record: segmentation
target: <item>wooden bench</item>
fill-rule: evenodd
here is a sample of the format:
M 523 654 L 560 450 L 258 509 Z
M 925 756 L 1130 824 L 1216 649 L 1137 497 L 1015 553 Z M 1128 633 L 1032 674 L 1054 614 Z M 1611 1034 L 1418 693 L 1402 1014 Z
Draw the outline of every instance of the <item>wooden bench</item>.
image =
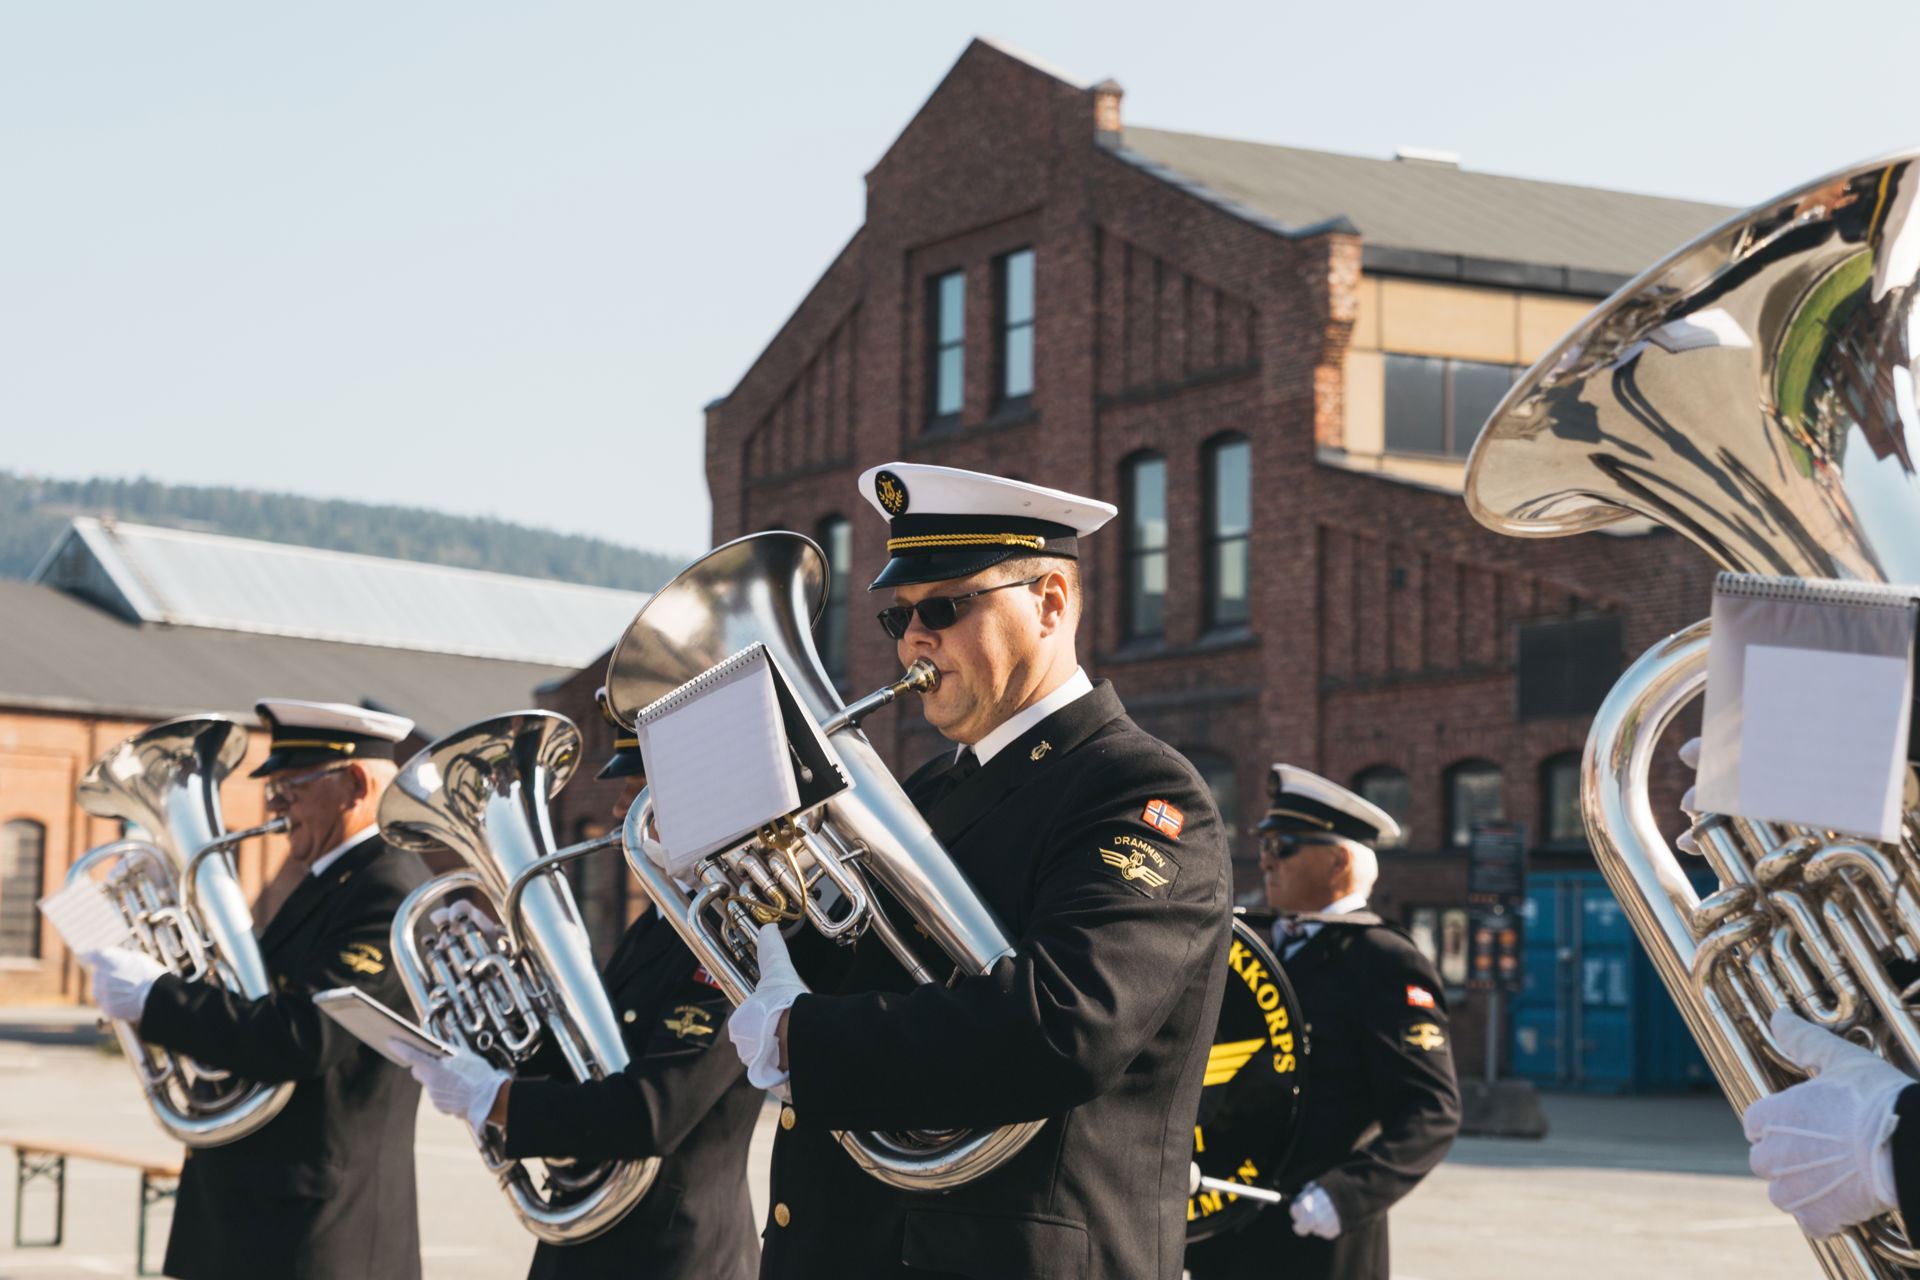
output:
M 160 1274 L 148 1268 L 146 1243 L 151 1208 L 176 1196 L 181 1167 L 181 1158 L 157 1158 L 138 1152 L 83 1142 L 20 1136 L 4 1136 L 0 1144 L 13 1147 L 17 1155 L 14 1244 L 16 1248 L 58 1247 L 64 1242 L 65 1166 L 69 1158 L 134 1168 L 141 1172 L 136 1241 L 136 1270 L 142 1276 Z M 31 1240 L 24 1239 L 22 1210 L 26 1186 L 43 1178 L 52 1180 L 56 1194 L 54 1227 L 51 1239 Z

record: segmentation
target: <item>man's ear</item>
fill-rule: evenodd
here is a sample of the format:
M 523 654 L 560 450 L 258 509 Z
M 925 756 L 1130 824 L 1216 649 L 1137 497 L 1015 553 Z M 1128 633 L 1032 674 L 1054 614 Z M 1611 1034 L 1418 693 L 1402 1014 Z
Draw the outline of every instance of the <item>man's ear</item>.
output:
M 369 772 L 364 765 L 357 761 L 350 764 L 345 772 L 352 776 L 354 790 L 351 799 L 356 804 L 374 793 L 375 788 Z
M 1070 595 L 1067 578 L 1064 571 L 1057 569 L 1047 573 L 1037 585 L 1041 595 L 1041 618 L 1044 634 L 1051 634 L 1054 629 L 1065 622 L 1070 608 Z

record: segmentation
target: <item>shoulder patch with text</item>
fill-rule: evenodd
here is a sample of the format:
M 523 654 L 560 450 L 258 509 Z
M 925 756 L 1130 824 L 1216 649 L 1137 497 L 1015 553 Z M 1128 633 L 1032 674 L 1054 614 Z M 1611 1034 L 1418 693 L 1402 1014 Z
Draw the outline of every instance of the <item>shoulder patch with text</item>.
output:
M 370 943 L 354 943 L 339 953 L 339 961 L 350 969 L 363 974 L 375 975 L 385 971 L 384 954 L 379 947 Z
M 1148 803 L 1142 814 L 1142 820 L 1170 838 L 1177 840 L 1181 829 L 1184 824 L 1184 812 L 1164 800 L 1156 799 Z
M 1147 841 L 1130 835 L 1121 834 L 1110 838 L 1097 854 L 1121 881 L 1146 896 L 1164 898 L 1179 874 L 1179 864 L 1168 854 Z

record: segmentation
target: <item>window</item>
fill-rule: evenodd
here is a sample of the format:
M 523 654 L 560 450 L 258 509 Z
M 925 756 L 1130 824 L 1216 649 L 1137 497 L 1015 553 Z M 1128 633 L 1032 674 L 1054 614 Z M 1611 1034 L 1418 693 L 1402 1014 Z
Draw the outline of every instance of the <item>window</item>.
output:
M 936 420 L 958 417 L 963 405 L 965 280 L 964 272 L 954 271 L 935 278 L 931 283 L 929 293 L 929 326 L 931 337 L 931 361 L 929 384 L 930 416 Z
M 1469 975 L 1469 918 L 1466 909 L 1457 907 L 1419 906 L 1411 909 L 1407 915 L 1409 936 L 1419 950 L 1438 970 L 1443 986 L 1451 988 L 1465 986 Z
M 42 894 L 42 882 L 45 830 L 41 823 L 22 819 L 8 822 L 0 827 L 0 956 L 34 958 L 40 956 L 40 931 L 36 903 Z
M 1033 389 L 1035 290 L 1034 272 L 1035 262 L 1034 251 L 1029 248 L 1011 253 L 1000 259 L 998 300 L 1000 326 L 999 359 L 1000 378 L 999 399 L 1004 402 L 1030 397 Z
M 1364 770 L 1355 776 L 1352 785 L 1354 792 L 1383 810 L 1401 826 L 1401 833 L 1396 837 L 1379 840 L 1377 848 L 1403 848 L 1408 842 L 1407 832 L 1409 823 L 1410 792 L 1407 774 L 1392 766 L 1376 766 Z
M 1494 408 L 1525 367 L 1511 365 L 1388 353 L 1384 358 L 1384 417 L 1385 447 L 1389 452 L 1465 457 Z
M 1546 718 L 1588 716 L 1597 711 L 1623 670 L 1624 642 L 1622 620 L 1617 614 L 1523 625 L 1517 628 L 1517 717 L 1523 721 Z
M 1549 758 L 1542 766 L 1542 803 L 1541 836 L 1543 844 L 1563 848 L 1585 847 L 1586 833 L 1580 801 L 1581 754 L 1569 751 Z
M 1470 845 L 1474 823 L 1484 821 L 1496 821 L 1505 819 L 1502 775 L 1498 766 L 1485 760 L 1468 760 L 1455 765 L 1447 771 L 1445 784 L 1448 842 L 1450 847 L 1463 850 Z
M 1194 749 L 1183 752 L 1206 783 L 1222 820 L 1230 852 L 1237 857 L 1240 851 L 1240 834 L 1235 764 L 1230 757 L 1222 753 L 1206 749 Z
M 844 684 L 847 673 L 847 652 L 849 621 L 849 578 L 851 571 L 851 524 L 844 516 L 830 516 L 820 524 L 818 540 L 826 554 L 829 572 L 829 589 L 823 613 L 817 627 L 819 653 L 828 674 L 838 686 Z
M 1127 505 L 1125 608 L 1124 634 L 1129 640 L 1163 636 L 1167 569 L 1166 467 L 1164 458 L 1145 454 L 1127 463 L 1124 470 L 1124 492 Z
M 1206 570 L 1206 622 L 1211 627 L 1245 626 L 1250 616 L 1248 582 L 1251 486 L 1250 481 L 1250 442 L 1242 436 L 1229 436 L 1210 444 L 1207 451 L 1208 511 Z

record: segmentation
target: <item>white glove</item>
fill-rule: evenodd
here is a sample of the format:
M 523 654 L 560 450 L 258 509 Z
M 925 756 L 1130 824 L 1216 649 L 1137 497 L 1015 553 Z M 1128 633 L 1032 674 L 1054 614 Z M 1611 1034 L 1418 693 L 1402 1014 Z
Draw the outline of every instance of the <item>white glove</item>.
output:
M 83 955 L 79 958 L 92 969 L 92 989 L 97 1006 L 110 1018 L 131 1022 L 139 1022 L 154 982 L 169 971 L 164 966 L 143 952 L 123 947 L 113 947 Z
M 1679 759 L 1686 768 L 1697 772 L 1702 739 L 1695 737 L 1685 741 L 1678 752 Z M 1696 788 L 1690 785 L 1682 798 L 1680 806 L 1691 822 L 1699 814 L 1696 797 Z M 1690 830 L 1681 834 L 1675 846 L 1683 852 L 1694 854 L 1701 853 Z
M 728 1020 L 728 1033 L 740 1058 L 748 1066 L 748 1081 L 758 1088 L 771 1089 L 787 1084 L 789 1073 L 779 1068 L 778 1027 L 781 1015 L 808 989 L 795 970 L 778 926 L 769 924 L 761 926 L 757 936 L 757 959 L 761 977 L 752 996 L 736 1008 Z
M 1317 1182 L 1309 1182 L 1302 1187 L 1289 1206 L 1294 1233 L 1299 1236 L 1313 1235 L 1330 1240 L 1337 1238 L 1343 1228 L 1338 1213 L 1329 1196 Z
M 1754 1102 L 1742 1116 L 1753 1173 L 1768 1180 L 1771 1203 L 1794 1216 L 1804 1233 L 1818 1238 L 1897 1207 L 1889 1139 L 1898 1124 L 1893 1108 L 1898 1095 L 1915 1081 L 1880 1057 L 1783 1009 L 1770 1022 L 1775 1039 L 1797 1064 L 1817 1073 L 1814 1078 Z
M 488 951 L 498 951 L 502 930 L 495 921 L 481 912 L 468 900 L 460 899 L 451 906 L 438 908 L 430 913 L 429 921 L 437 929 L 446 929 L 461 925 L 469 924 L 480 932 Z
M 465 1047 L 456 1047 L 455 1052 L 445 1058 L 430 1055 L 401 1040 L 388 1039 L 387 1049 L 410 1064 L 411 1073 L 426 1091 L 434 1107 L 442 1113 L 464 1118 L 477 1138 L 484 1128 L 498 1091 L 511 1077 Z

